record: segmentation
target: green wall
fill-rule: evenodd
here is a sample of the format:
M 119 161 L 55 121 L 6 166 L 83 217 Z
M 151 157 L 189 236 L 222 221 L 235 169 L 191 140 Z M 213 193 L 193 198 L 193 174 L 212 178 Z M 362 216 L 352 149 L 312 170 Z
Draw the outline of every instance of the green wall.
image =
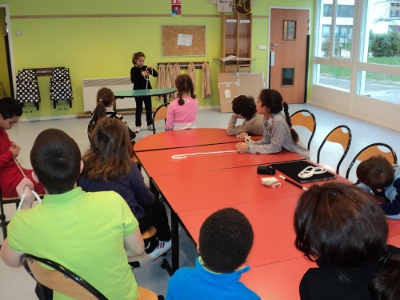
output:
M 217 78 L 220 66 L 219 61 L 212 59 L 220 56 L 220 19 L 215 5 L 206 0 L 182 0 L 182 16 L 170 16 L 171 0 L 150 0 L 146 6 L 142 0 L 71 0 L 67 1 L 53 0 L 0 0 L 0 3 L 9 5 L 15 69 L 65 66 L 70 69 L 74 97 L 72 109 L 63 104 L 54 110 L 49 97 L 49 76 L 39 76 L 39 86 L 42 100 L 39 111 L 32 108 L 32 112 L 24 113 L 23 117 L 28 118 L 73 115 L 83 112 L 82 78 L 127 77 L 132 66 L 131 60 L 133 52 L 142 51 L 146 54 L 146 64 L 155 65 L 159 62 L 176 62 L 209 61 L 211 70 L 212 90 L 212 97 L 205 99 L 198 97 L 201 106 L 219 106 L 219 100 Z M 161 29 L 162 25 L 206 25 L 206 56 L 198 57 L 162 57 L 161 44 Z M 267 68 L 267 50 L 257 50 L 257 45 L 267 45 L 269 6 L 282 6 L 282 1 L 258 0 L 259 4 L 253 6 L 253 29 L 252 56 L 258 59 L 252 62 L 252 72 L 265 72 Z M 286 0 L 283 6 L 304 7 L 314 10 L 314 0 L 292 0 Z M 201 70 L 197 70 L 198 74 L 196 85 L 201 87 Z M 20 37 L 15 34 L 16 30 L 22 31 Z M 156 80 L 152 80 L 152 85 L 156 87 Z M 153 100 L 153 106 L 157 105 L 157 100 Z M 196 95 L 202 94 L 198 90 Z
M 0 71 L 1 69 L 0 76 L 0 84 L 1 82 L 4 89 L 4 92 L 6 96 L 10 96 L 11 95 L 9 77 L 7 65 L 7 60 L 6 49 L 5 40 L 3 34 L 3 30 L 5 30 L 4 25 L 5 27 L 5 8 L 0 7 L 0 32 L 1 36 L 0 41 Z M 0 97 L 3 97 L 3 90 L 0 86 L 1 91 L 0 92 Z

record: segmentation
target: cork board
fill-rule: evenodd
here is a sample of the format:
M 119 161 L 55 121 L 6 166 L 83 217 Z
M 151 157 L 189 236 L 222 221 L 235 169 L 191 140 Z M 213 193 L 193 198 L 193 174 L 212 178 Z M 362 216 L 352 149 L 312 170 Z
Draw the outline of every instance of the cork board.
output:
M 206 26 L 162 26 L 162 56 L 206 56 Z

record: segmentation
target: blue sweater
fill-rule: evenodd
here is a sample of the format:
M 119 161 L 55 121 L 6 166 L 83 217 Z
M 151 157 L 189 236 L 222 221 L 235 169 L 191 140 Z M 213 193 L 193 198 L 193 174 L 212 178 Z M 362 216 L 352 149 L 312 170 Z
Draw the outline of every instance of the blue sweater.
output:
M 394 164 L 395 170 L 394 179 L 391 185 L 385 188 L 380 191 L 375 190 L 361 183 L 357 184 L 357 185 L 368 192 L 380 197 L 386 201 L 386 203 L 381 203 L 380 205 L 383 210 L 385 214 L 388 218 L 396 219 L 400 219 L 400 167 Z
M 185 267 L 177 270 L 169 280 L 166 300 L 188 299 L 192 300 L 235 299 L 247 300 L 245 299 L 260 299 L 260 297 L 239 281 L 242 273 L 246 272 L 251 268 L 248 266 L 244 267 L 232 273 L 215 273 L 206 269 L 201 262 L 201 258 L 200 257 L 196 259 L 194 268 Z

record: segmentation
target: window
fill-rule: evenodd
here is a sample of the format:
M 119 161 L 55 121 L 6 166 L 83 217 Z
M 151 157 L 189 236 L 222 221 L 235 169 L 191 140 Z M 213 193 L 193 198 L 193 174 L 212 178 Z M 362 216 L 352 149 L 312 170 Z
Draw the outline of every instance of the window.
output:
M 391 3 L 390 12 L 390 17 L 400 17 L 400 3 Z
M 326 17 L 332 17 L 332 4 L 324 4 L 323 12 L 323 16 Z
M 346 18 L 353 18 L 354 12 L 354 5 L 338 5 L 338 10 L 337 17 Z

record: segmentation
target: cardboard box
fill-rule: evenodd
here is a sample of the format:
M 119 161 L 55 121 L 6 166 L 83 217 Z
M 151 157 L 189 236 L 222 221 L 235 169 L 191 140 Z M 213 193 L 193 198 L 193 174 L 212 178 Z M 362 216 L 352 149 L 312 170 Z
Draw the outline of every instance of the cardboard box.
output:
M 232 112 L 232 102 L 234 98 L 240 95 L 253 96 L 256 100 L 261 90 L 265 87 L 264 86 L 263 72 L 257 73 L 247 73 L 234 72 L 230 73 L 218 73 L 218 83 L 220 99 L 221 112 Z

